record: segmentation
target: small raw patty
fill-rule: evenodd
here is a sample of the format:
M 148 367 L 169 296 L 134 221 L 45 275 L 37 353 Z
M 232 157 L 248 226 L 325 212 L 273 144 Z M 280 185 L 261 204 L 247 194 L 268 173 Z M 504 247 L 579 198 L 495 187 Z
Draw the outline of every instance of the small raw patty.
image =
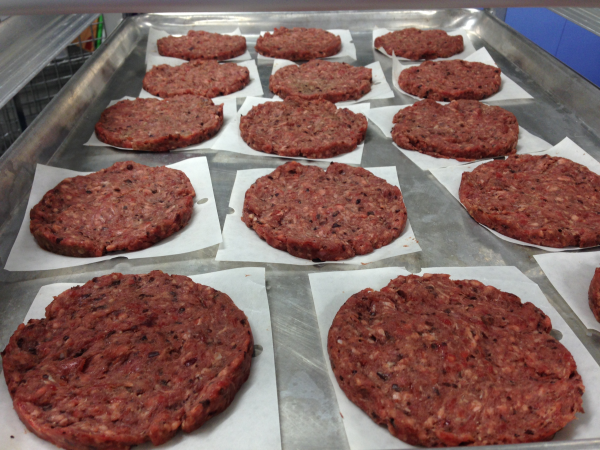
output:
M 143 88 L 153 95 L 164 98 L 188 94 L 211 98 L 236 92 L 248 85 L 250 81 L 248 68 L 231 63 L 220 64 L 216 61 L 194 60 L 178 66 L 163 65 L 155 66 L 147 72 L 143 80 Z
M 124 275 L 117 273 L 95 278 L 81 286 L 70 289 L 57 296 L 46 309 L 46 318 L 19 325 L 2 354 L 4 373 L 15 411 L 30 431 L 60 447 L 71 450 L 125 450 L 148 441 L 158 446 L 173 437 L 179 429 L 189 433 L 227 407 L 249 375 L 253 345 L 252 333 L 246 317 L 226 294 L 194 282 L 188 277 L 154 271 L 146 275 Z
M 163 56 L 172 57 L 188 60 L 194 60 L 198 59 L 207 60 L 213 59 L 220 60 L 227 60 L 242 55 L 246 50 L 246 39 L 242 36 L 237 36 L 225 35 L 203 31 L 196 31 L 190 30 L 186 36 L 177 37 L 173 36 L 169 36 L 158 39 L 157 44 L 159 54 Z
M 285 156 L 303 156 L 309 158 L 328 158 L 354 150 L 364 140 L 368 123 L 364 115 L 356 114 L 345 108 L 337 109 L 333 103 L 325 100 L 315 100 L 309 101 L 296 97 L 287 97 L 284 102 L 274 101 L 255 106 L 240 121 L 241 136 L 247 144 L 255 150 Z
M 499 68 L 481 63 L 458 60 L 449 61 L 427 61 L 419 65 L 405 69 L 401 72 L 398 81 L 400 88 L 406 92 L 421 98 L 425 98 L 438 101 L 448 101 L 462 99 L 480 100 L 489 97 L 499 91 L 501 83 L 500 72 Z
M 350 297 L 338 312 L 329 330 L 328 349 L 333 371 L 340 386 L 349 399 L 363 410 L 377 423 L 387 427 L 391 434 L 413 446 L 444 447 L 522 443 L 548 440 L 581 412 L 584 387 L 573 358 L 566 348 L 550 335 L 551 321 L 543 312 L 530 303 L 522 303 L 518 297 L 474 280 L 451 281 L 448 275 L 400 276 L 380 291 L 364 290 Z
M 588 296 L 589 304 L 590 308 L 594 315 L 597 321 L 600 322 L 600 268 L 596 268 L 593 278 L 589 287 Z
M 514 155 L 505 160 L 496 160 L 481 165 L 472 171 L 463 173 L 459 194 L 461 202 L 476 221 L 504 235 L 528 243 L 558 248 L 571 246 L 588 247 L 600 245 L 600 177 L 584 166 L 567 159 L 558 157 L 526 155 Z
M 39 245 L 46 250 L 63 255 L 82 257 L 101 256 L 109 252 L 142 250 L 171 235 L 185 226 L 191 218 L 195 192 L 187 176 L 181 171 L 164 167 L 150 167 L 130 161 L 116 163 L 112 166 L 89 175 L 67 178 L 45 194 L 43 198 L 30 212 L 30 230 Z
M 359 99 L 371 90 L 372 70 L 362 67 L 355 67 L 348 64 L 316 60 L 313 60 L 299 66 L 294 64 L 281 68 L 270 77 L 270 90 L 282 98 L 289 96 L 297 96 L 309 100 L 323 99 L 335 102 Z
M 338 163 L 331 163 L 326 171 L 314 166 L 305 166 L 296 162 L 290 162 L 279 167 L 269 175 L 260 178 L 246 191 L 242 220 L 270 245 L 298 257 L 318 261 L 337 261 L 369 253 L 376 249 L 389 244 L 401 234 L 407 221 L 407 214 L 399 188 L 390 184 L 366 170 Z
M 295 61 L 302 60 L 308 60 L 336 55 L 341 49 L 341 38 L 325 30 L 313 28 L 294 28 L 290 29 L 283 27 L 273 29 L 273 33 L 266 33 L 258 38 L 255 48 L 258 53 L 265 56 Z
M 489 106 L 474 100 L 458 100 L 444 106 L 432 100 L 423 100 L 400 110 L 393 118 L 392 140 L 402 148 L 416 151 L 439 158 L 452 158 L 462 161 L 466 161 L 501 156 L 516 153 L 519 130 L 517 119 L 512 113 L 496 106 Z
M 374 43 L 375 48 L 382 48 L 391 56 L 393 52 L 397 56 L 412 60 L 446 58 L 462 52 L 464 49 L 463 37 L 459 35 L 457 36 L 449 36 L 444 30 L 419 30 L 415 28 L 409 28 L 391 32 L 377 38 Z
M 133 100 L 123 100 L 105 110 L 95 128 L 96 136 L 103 142 L 118 147 L 147 151 L 162 152 L 185 147 L 205 141 L 215 135 L 221 128 L 223 121 L 223 105 L 215 106 L 210 99 L 191 95 L 184 95 L 162 100 L 137 98 Z

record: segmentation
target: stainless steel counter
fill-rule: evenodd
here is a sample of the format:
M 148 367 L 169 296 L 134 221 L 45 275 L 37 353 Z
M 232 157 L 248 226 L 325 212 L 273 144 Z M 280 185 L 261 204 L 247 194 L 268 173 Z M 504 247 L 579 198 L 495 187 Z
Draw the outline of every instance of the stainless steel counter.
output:
M 391 84 L 391 60 L 372 49 L 372 30 L 375 25 L 395 29 L 413 25 L 467 30 L 476 48 L 485 45 L 502 70 L 536 99 L 505 102 L 500 105 L 513 112 L 523 127 L 554 145 L 567 136 L 600 161 L 600 122 L 596 114 L 600 91 L 542 50 L 536 47 L 494 18 L 474 9 L 417 12 L 256 13 L 185 15 L 144 15 L 127 19 L 0 161 L 0 259 L 5 263 L 23 217 L 36 162 L 81 171 L 93 171 L 127 159 L 154 166 L 168 164 L 199 155 L 208 157 L 221 225 L 228 211 L 228 202 L 237 169 L 277 167 L 284 159 L 253 157 L 222 151 L 159 154 L 124 152 L 106 148 L 84 146 L 101 112 L 111 100 L 127 95 L 136 96 L 141 89 L 147 32 L 150 26 L 159 26 L 173 32 L 180 31 L 182 26 L 201 26 L 208 31 L 228 31 L 238 26 L 247 37 L 251 55 L 259 32 L 280 25 L 351 29 L 357 49 L 359 66 L 378 60 Z M 401 154 L 377 128 L 370 123 L 362 163 L 363 168 L 396 165 L 412 227 L 423 251 L 358 267 L 335 265 L 308 267 L 285 265 L 215 262 L 216 247 L 177 256 L 129 261 L 123 258 L 66 269 L 41 272 L 0 272 L 0 348 L 4 347 L 13 331 L 22 320 L 40 286 L 57 282 L 84 282 L 93 277 L 117 271 L 125 273 L 144 273 L 154 269 L 186 275 L 203 273 L 242 266 L 265 266 L 273 329 L 283 449 L 347 448 L 347 442 L 323 355 L 307 275 L 310 271 L 356 270 L 388 266 L 404 266 L 413 273 L 424 267 L 514 265 L 536 282 L 596 359 L 600 363 L 600 336 L 597 332 L 590 335 L 549 282 L 533 258 L 541 250 L 512 244 L 497 238 L 473 221 L 452 196 L 427 172 L 422 171 Z M 599 448 L 599 439 L 583 443 L 545 443 L 509 447 L 526 449 L 559 448 Z M 396 93 L 394 99 L 372 101 L 372 107 L 413 103 L 409 97 Z M 270 96 L 268 85 L 271 63 L 258 62 L 263 90 Z

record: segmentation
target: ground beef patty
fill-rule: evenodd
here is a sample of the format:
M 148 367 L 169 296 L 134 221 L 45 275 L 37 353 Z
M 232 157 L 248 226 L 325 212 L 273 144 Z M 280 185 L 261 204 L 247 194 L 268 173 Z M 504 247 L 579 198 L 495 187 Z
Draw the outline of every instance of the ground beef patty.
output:
M 337 261 L 369 253 L 376 249 L 389 244 L 401 234 L 407 221 L 407 214 L 399 188 L 391 185 L 364 169 L 337 163 L 330 164 L 326 171 L 314 166 L 305 166 L 296 162 L 289 162 L 268 175 L 260 178 L 246 191 L 242 220 L 270 245 L 298 257 L 318 261 Z
M 146 275 L 126 275 L 115 273 L 93 279 L 82 286 L 70 289 L 57 296 L 46 309 L 46 318 L 19 325 L 2 354 L 4 374 L 17 414 L 30 431 L 60 447 L 73 450 L 106 449 L 123 450 L 149 441 L 157 446 L 171 439 L 179 429 L 189 433 L 227 407 L 249 375 L 253 345 L 252 333 L 246 317 L 226 294 L 193 282 L 191 278 L 154 271 Z
M 323 99 L 336 102 L 359 99 L 371 90 L 372 73 L 371 69 L 360 67 L 355 67 L 345 63 L 340 63 L 317 60 L 313 60 L 301 65 L 291 65 L 281 68 L 270 77 L 270 90 L 282 98 L 289 96 L 297 96 L 309 100 Z
M 287 97 L 284 102 L 269 102 L 255 106 L 240 120 L 240 133 L 245 142 L 255 150 L 285 156 L 302 156 L 310 158 L 328 158 L 354 150 L 364 139 L 368 124 L 364 115 L 355 113 L 345 108 L 337 109 L 333 103 L 325 100 L 315 100 L 309 101 L 296 97 Z
M 452 158 L 464 161 L 501 156 L 516 153 L 519 130 L 517 119 L 512 113 L 496 106 L 489 106 L 474 100 L 458 100 L 444 106 L 432 100 L 423 100 L 399 111 L 394 117 L 393 122 L 392 137 L 395 143 L 402 148 L 416 151 L 439 158 Z
M 185 226 L 191 218 L 195 192 L 187 176 L 181 171 L 164 167 L 150 167 L 130 161 L 116 163 L 112 166 L 89 175 L 67 178 L 45 194 L 41 201 L 30 211 L 30 230 L 38 244 L 45 249 L 62 255 L 82 257 L 101 256 L 109 252 L 142 250 L 171 235 Z
M 236 92 L 248 85 L 250 81 L 248 68 L 231 63 L 220 64 L 216 61 L 195 60 L 178 66 L 163 65 L 155 66 L 143 77 L 143 88 L 153 95 L 164 98 L 188 94 L 211 98 Z
M 282 27 L 274 29 L 273 33 L 266 33 L 258 38 L 255 48 L 258 53 L 264 56 L 295 61 L 302 60 L 308 60 L 335 55 L 341 50 L 341 38 L 325 30 L 313 28 L 294 28 L 290 29 Z
M 438 101 L 448 101 L 462 99 L 480 100 L 489 97 L 499 91 L 501 83 L 501 72 L 499 68 L 481 63 L 458 60 L 450 60 L 448 61 L 427 61 L 419 65 L 405 69 L 401 72 L 398 81 L 399 87 L 406 92 L 421 98 L 425 98 Z
M 157 44 L 159 54 L 163 56 L 172 57 L 188 60 L 194 60 L 198 59 L 207 60 L 227 60 L 242 55 L 246 50 L 246 39 L 242 36 L 225 35 L 203 31 L 196 31 L 190 30 L 187 35 L 179 37 L 169 36 L 158 39 Z
M 223 105 L 215 106 L 210 99 L 191 95 L 184 95 L 162 100 L 137 98 L 133 100 L 124 100 L 104 110 L 95 128 L 96 136 L 103 142 L 117 147 L 148 151 L 161 152 L 184 147 L 202 142 L 214 136 L 220 129 L 223 123 Z
M 412 60 L 446 58 L 462 52 L 464 49 L 463 37 L 459 35 L 457 36 L 449 36 L 444 30 L 419 30 L 415 28 L 409 28 L 391 32 L 377 38 L 374 43 L 375 48 L 383 48 L 389 56 L 393 53 L 397 56 Z
M 600 177 L 584 166 L 564 158 L 529 155 L 514 155 L 505 160 L 497 160 L 481 165 L 471 172 L 463 173 L 459 193 L 460 201 L 476 221 L 504 235 L 524 242 L 558 248 L 571 246 L 588 247 L 600 245 Z
M 427 275 L 421 276 L 399 276 L 381 291 L 364 290 L 350 297 L 335 316 L 328 337 L 328 349 L 333 371 L 340 386 L 350 400 L 366 412 L 376 423 L 386 426 L 392 435 L 410 444 L 432 447 L 503 444 L 549 440 L 582 410 L 583 384 L 572 355 L 549 334 L 552 322 L 543 312 L 530 303 L 523 304 L 518 297 L 473 280 L 451 281 L 448 275 Z
M 594 315 L 597 321 L 600 322 L 600 268 L 596 268 L 593 278 L 589 287 L 588 296 L 589 304 L 590 308 Z

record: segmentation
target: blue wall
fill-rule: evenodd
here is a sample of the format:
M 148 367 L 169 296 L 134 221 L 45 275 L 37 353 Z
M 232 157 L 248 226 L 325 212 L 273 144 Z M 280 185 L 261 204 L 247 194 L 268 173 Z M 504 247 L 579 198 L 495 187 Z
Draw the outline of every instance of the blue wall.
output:
M 508 8 L 505 21 L 509 25 L 598 86 L 600 86 L 600 37 L 578 26 L 558 15 L 544 8 Z

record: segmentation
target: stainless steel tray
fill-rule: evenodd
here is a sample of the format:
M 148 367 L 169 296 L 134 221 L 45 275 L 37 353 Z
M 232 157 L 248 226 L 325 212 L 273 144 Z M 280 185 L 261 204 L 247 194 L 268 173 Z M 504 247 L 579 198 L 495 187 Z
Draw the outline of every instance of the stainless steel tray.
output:
M 170 164 L 200 154 L 208 157 L 221 225 L 225 217 L 236 170 L 277 166 L 285 160 L 247 156 L 221 151 L 157 154 L 127 152 L 81 145 L 88 139 L 100 114 L 110 100 L 139 94 L 145 69 L 144 60 L 148 28 L 155 25 L 176 33 L 183 26 L 201 26 L 208 31 L 228 31 L 238 26 L 248 38 L 248 47 L 255 58 L 254 45 L 260 31 L 282 25 L 351 29 L 361 66 L 378 60 L 391 84 L 391 60 L 372 49 L 372 29 L 377 26 L 395 29 L 414 25 L 468 30 L 476 48 L 485 45 L 503 71 L 534 96 L 535 100 L 508 101 L 501 105 L 516 114 L 523 127 L 554 145 L 567 136 L 600 160 L 600 117 L 596 113 L 600 98 L 600 90 L 496 19 L 478 10 L 425 11 L 250 13 L 183 15 L 142 15 L 127 19 L 6 154 L 0 160 L 0 256 L 3 267 L 22 220 L 36 162 L 81 171 L 94 171 L 129 158 L 148 165 Z M 307 274 L 312 271 L 357 270 L 364 268 L 335 265 L 311 267 L 271 264 L 215 262 L 216 246 L 201 251 L 169 257 L 128 261 L 123 258 L 67 269 L 39 272 L 0 272 L 0 349 L 24 317 L 40 287 L 54 282 L 85 282 L 93 277 L 113 272 L 144 273 L 154 269 L 186 275 L 244 266 L 265 265 L 273 331 L 283 449 L 349 448 L 333 390 L 327 374 Z M 600 363 L 600 333 L 589 334 L 546 278 L 532 256 L 541 250 L 501 241 L 473 221 L 459 204 L 428 172 L 421 171 L 405 157 L 371 124 L 368 129 L 362 167 L 396 165 L 411 223 L 424 251 L 373 263 L 366 267 L 403 266 L 416 273 L 421 267 L 514 265 L 536 282 L 595 358 Z M 567 443 L 543 443 L 509 447 L 527 449 L 558 448 L 599 449 L 600 439 Z M 409 97 L 396 93 L 395 99 L 372 101 L 372 107 L 413 103 Z M 258 63 L 264 91 L 270 96 L 268 85 L 271 63 Z

